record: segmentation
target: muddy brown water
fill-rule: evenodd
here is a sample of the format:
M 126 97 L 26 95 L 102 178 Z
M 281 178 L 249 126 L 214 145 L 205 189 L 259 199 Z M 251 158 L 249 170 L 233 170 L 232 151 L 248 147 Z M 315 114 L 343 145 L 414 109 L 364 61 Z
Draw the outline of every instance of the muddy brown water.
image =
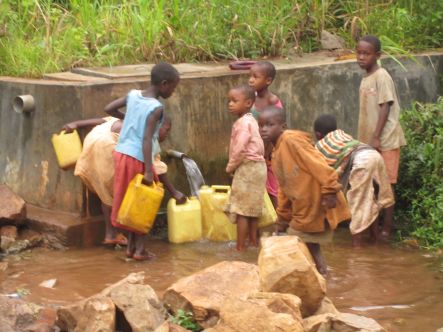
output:
M 368 246 L 359 250 L 352 249 L 347 232 L 343 228 L 338 234 L 333 245 L 323 248 L 331 271 L 328 280 L 328 295 L 340 311 L 359 314 L 374 318 L 389 331 L 400 332 L 433 331 L 443 326 L 443 258 L 433 256 L 426 252 L 389 246 Z M 251 250 L 241 255 L 232 250 L 232 244 L 203 242 L 179 245 L 174 245 L 158 240 L 151 240 L 148 248 L 157 254 L 157 258 L 149 262 L 136 262 L 124 259 L 124 252 L 100 247 L 83 249 L 70 249 L 66 251 L 54 251 L 42 248 L 7 258 L 8 268 L 0 274 L 0 293 L 7 294 L 15 293 L 17 289 L 29 290 L 30 294 L 26 295 L 25 299 L 38 303 L 54 306 L 62 305 L 90 296 L 132 272 L 145 271 L 147 282 L 161 295 L 169 285 L 180 278 L 223 260 L 240 260 L 256 264 L 258 254 L 258 250 Z M 54 289 L 39 287 L 40 282 L 54 278 L 58 279 Z

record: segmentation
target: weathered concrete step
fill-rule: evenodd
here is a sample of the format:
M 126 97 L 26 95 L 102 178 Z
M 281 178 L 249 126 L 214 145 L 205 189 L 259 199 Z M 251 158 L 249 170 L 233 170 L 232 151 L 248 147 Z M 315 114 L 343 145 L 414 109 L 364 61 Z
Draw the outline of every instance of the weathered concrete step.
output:
M 43 233 L 48 233 L 54 236 L 62 245 L 69 246 L 82 247 L 100 244 L 103 239 L 104 231 L 104 221 L 102 216 L 99 216 L 84 218 L 77 214 L 68 213 L 61 211 L 50 210 L 27 204 L 27 223 L 31 228 Z
M 111 79 L 137 77 L 150 77 L 150 72 L 154 64 L 138 64 L 136 65 L 127 65 L 107 67 L 77 68 L 70 70 L 74 73 L 89 76 Z M 215 70 L 227 70 L 227 65 L 207 64 L 200 64 L 198 65 L 194 64 L 182 63 L 173 65 L 181 75 L 188 74 L 211 72 Z

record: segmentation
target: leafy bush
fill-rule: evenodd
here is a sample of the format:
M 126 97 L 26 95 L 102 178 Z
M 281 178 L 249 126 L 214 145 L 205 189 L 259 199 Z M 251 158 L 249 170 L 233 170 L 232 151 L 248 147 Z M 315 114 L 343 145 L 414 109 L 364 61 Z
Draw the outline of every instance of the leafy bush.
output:
M 176 315 L 177 316 L 175 316 L 171 318 L 171 322 L 180 326 L 186 329 L 194 332 L 198 332 L 202 330 L 201 326 L 197 323 L 196 323 L 193 315 L 192 312 L 185 312 L 184 310 L 180 309 L 179 309 Z
M 434 104 L 424 104 L 416 103 L 409 109 L 403 111 L 401 119 L 408 145 L 402 149 L 399 177 L 399 182 L 396 186 L 397 201 L 396 210 L 396 218 L 400 223 L 399 234 L 401 238 L 410 237 L 417 239 L 422 247 L 427 248 L 443 247 L 443 97 Z

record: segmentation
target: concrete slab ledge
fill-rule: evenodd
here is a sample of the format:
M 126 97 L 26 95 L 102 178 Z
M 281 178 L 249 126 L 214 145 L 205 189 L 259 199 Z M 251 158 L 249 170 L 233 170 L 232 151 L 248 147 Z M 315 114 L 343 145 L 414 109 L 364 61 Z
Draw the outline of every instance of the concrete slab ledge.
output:
M 54 236 L 62 245 L 70 247 L 83 247 L 92 246 L 100 244 L 103 239 L 104 229 L 104 221 L 102 216 L 83 218 L 77 214 L 69 213 L 41 208 L 33 205 L 27 204 L 27 223 L 31 229 L 44 233 L 48 233 Z

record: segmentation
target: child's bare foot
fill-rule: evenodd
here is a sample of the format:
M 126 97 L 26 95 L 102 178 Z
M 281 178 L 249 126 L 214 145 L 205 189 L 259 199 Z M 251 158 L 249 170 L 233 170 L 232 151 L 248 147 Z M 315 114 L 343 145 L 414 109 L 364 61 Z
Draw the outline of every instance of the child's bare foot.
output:
M 132 257 L 134 260 L 138 261 L 142 261 L 151 260 L 157 257 L 156 256 L 156 255 L 148 251 L 144 250 L 143 252 L 139 253 L 134 253 Z
M 120 233 L 113 237 L 109 237 L 111 238 L 106 237 L 102 243 L 102 244 L 107 245 L 117 245 L 126 246 L 128 242 L 127 238 L 124 235 Z

